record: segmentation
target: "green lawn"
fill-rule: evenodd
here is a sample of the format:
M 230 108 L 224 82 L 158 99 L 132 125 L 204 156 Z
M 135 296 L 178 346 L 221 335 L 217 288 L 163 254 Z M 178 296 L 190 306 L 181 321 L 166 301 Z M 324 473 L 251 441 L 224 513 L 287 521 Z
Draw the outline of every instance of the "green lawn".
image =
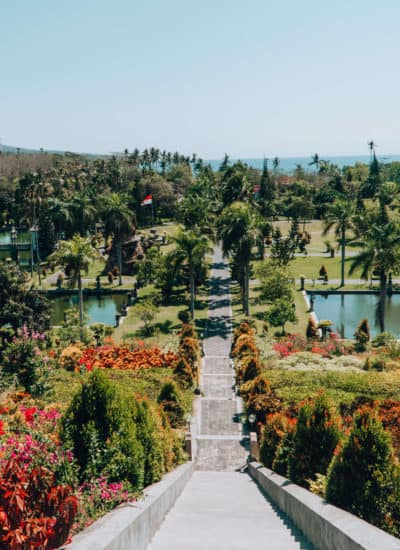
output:
M 311 395 L 315 395 L 318 391 L 323 390 L 332 398 L 337 405 L 341 403 L 349 404 L 359 395 L 379 400 L 388 399 L 400 400 L 400 373 L 396 372 L 328 372 L 315 370 L 309 371 L 292 371 L 284 369 L 274 368 L 265 370 L 272 387 L 284 401 L 286 405 L 298 402 Z

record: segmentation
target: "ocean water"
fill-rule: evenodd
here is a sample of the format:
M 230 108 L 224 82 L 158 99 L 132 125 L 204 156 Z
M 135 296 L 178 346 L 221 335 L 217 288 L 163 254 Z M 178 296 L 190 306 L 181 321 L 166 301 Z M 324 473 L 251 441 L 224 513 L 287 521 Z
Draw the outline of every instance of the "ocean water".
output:
M 304 170 L 311 172 L 315 171 L 315 167 L 309 163 L 313 160 L 311 155 L 308 157 L 279 157 L 279 171 L 285 173 L 292 173 L 295 169 L 297 165 L 301 165 Z M 370 163 L 370 155 L 338 156 L 322 156 L 321 154 L 320 159 L 327 160 L 341 168 L 345 166 L 352 166 L 358 163 Z M 263 158 L 242 158 L 240 159 L 230 159 L 230 163 L 240 160 L 250 166 L 261 170 L 263 166 Z M 387 155 L 378 156 L 378 160 L 382 163 L 387 163 L 395 161 L 400 161 L 400 155 L 389 154 Z M 222 158 L 221 160 L 210 160 L 206 161 L 214 170 L 218 169 L 222 162 Z M 272 171 L 272 157 L 269 160 L 269 167 Z

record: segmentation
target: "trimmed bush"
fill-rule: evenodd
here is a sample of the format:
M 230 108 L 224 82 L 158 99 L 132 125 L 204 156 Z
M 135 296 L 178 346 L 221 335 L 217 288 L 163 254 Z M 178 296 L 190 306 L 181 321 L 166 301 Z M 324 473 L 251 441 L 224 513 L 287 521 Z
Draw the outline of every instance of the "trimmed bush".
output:
M 390 435 L 386 432 L 376 414 L 371 409 L 363 408 L 356 414 L 351 432 L 347 440 L 334 458 L 329 468 L 326 491 L 326 497 L 328 501 L 378 526 L 383 526 L 388 499 L 390 495 L 390 481 L 392 470 L 392 452 Z
M 298 420 L 293 439 L 293 448 L 288 460 L 288 476 L 294 482 L 308 488 L 308 480 L 315 479 L 316 473 L 325 474 L 327 470 L 335 449 L 340 440 L 339 419 L 332 402 L 321 392 L 313 401 L 309 401 L 303 404 L 299 411 Z
M 175 428 L 183 425 L 185 412 L 182 403 L 182 396 L 177 386 L 174 381 L 166 381 L 163 385 L 160 391 L 157 401 L 166 414 L 170 422 L 171 426 Z
M 256 344 L 253 336 L 248 334 L 241 334 L 237 339 L 235 344 L 232 350 L 232 356 L 240 360 L 246 355 L 259 356 L 259 351 Z
M 275 413 L 281 409 L 281 401 L 279 398 L 271 388 L 269 381 L 262 375 L 260 375 L 251 382 L 249 382 L 241 386 L 241 393 L 244 399 L 247 414 L 255 414 L 258 422 L 264 423 L 268 414 Z
M 266 419 L 266 423 L 262 429 L 260 449 L 260 460 L 266 467 L 271 468 L 278 448 L 284 437 L 290 428 L 290 420 L 284 413 L 275 413 L 273 414 L 269 414 Z
M 365 351 L 365 350 L 370 339 L 370 331 L 368 319 L 364 317 L 360 322 L 354 334 L 356 342 L 356 346 L 355 347 L 357 351 Z
M 62 440 L 67 444 L 71 445 L 80 470 L 80 479 L 89 479 L 105 473 L 114 481 L 128 480 L 136 490 L 140 490 L 143 486 L 145 475 L 143 449 L 135 423 L 134 416 L 137 411 L 137 405 L 126 398 L 115 384 L 109 380 L 100 370 L 94 370 L 75 395 L 62 420 L 61 433 Z
M 173 371 L 174 376 L 179 384 L 183 389 L 187 389 L 193 386 L 193 382 L 194 376 L 193 371 L 190 365 L 184 357 L 180 357 L 177 362 Z
M 144 485 L 146 486 L 160 480 L 165 472 L 164 455 L 163 442 L 160 435 L 162 429 L 161 420 L 156 406 L 152 405 L 149 400 L 144 399 L 136 403 L 136 413 L 135 418 L 138 437 L 142 445 L 144 453 Z
M 240 367 L 237 372 L 238 376 L 238 380 L 242 382 L 247 382 L 252 380 L 261 374 L 262 366 L 260 360 L 256 357 L 248 355 L 250 356 L 246 356 L 242 359 Z
M 285 433 L 276 450 L 275 456 L 272 465 L 272 469 L 277 473 L 281 475 L 286 477 L 288 472 L 288 462 L 292 452 L 293 448 L 294 430 L 292 429 L 286 433 Z

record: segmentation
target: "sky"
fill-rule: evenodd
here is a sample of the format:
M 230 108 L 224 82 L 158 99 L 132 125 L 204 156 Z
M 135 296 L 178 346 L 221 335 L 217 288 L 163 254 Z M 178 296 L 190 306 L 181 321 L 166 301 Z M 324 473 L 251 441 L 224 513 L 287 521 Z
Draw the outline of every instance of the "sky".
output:
M 367 142 L 372 138 L 378 145 L 378 154 L 400 153 L 400 41 L 398 32 L 400 1 L 393 0 L 177 0 L 0 0 L 0 138 L 3 144 L 25 147 L 100 153 L 156 147 L 188 154 L 195 152 L 206 159 L 219 159 L 226 152 L 233 158 L 307 156 L 317 152 L 321 155 L 368 154 Z

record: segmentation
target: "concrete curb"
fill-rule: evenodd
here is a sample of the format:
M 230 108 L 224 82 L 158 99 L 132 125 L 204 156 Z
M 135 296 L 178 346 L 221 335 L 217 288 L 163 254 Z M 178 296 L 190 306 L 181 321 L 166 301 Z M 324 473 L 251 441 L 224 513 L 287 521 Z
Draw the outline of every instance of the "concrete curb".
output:
M 194 463 L 190 462 L 180 466 L 168 474 L 159 482 L 145 489 L 145 494 L 142 500 L 116 509 L 98 520 L 85 530 L 74 537 L 71 544 L 64 549 L 67 550 L 145 550 L 167 514 L 186 485 L 194 470 Z
M 400 550 L 400 540 L 349 513 L 328 503 L 320 497 L 293 483 L 256 462 L 250 462 L 249 467 L 249 473 L 262 489 L 293 522 L 317 550 Z

